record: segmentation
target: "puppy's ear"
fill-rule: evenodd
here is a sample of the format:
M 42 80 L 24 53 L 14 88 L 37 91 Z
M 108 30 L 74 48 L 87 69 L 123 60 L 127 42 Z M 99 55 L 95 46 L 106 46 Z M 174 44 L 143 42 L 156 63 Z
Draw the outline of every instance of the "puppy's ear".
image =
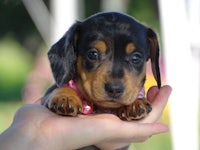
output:
M 76 22 L 75 24 L 70 27 L 70 28 L 60 40 L 52 46 L 48 53 L 48 56 L 50 63 L 53 75 L 57 85 L 59 87 L 65 83 L 66 83 L 74 77 L 75 71 L 76 56 L 75 47 L 75 35 L 78 27 L 81 23 L 80 22 Z
M 159 46 L 156 34 L 155 33 L 155 32 L 151 29 L 149 27 L 147 35 L 148 37 L 148 41 L 150 52 L 149 56 L 151 60 L 151 65 L 153 74 L 155 79 L 157 83 L 158 88 L 162 87 L 161 86 L 160 68 L 159 67 Z

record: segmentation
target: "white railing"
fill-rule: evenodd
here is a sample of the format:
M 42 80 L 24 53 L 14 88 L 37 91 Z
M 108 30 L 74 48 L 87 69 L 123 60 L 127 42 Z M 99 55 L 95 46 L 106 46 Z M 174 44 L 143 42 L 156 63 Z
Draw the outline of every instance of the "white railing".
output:
M 160 0 L 159 5 L 161 14 L 161 18 L 163 38 L 164 48 L 166 61 L 167 73 L 167 78 L 168 84 L 172 85 L 173 91 L 170 97 L 171 126 L 173 146 L 173 150 L 199 150 L 198 143 L 199 141 L 198 136 L 198 120 L 199 98 L 200 89 L 199 88 L 200 81 L 199 66 L 199 55 L 194 59 L 193 50 L 195 45 L 195 51 L 197 54 L 197 47 L 200 43 L 199 25 L 200 13 L 196 13 L 200 11 L 199 7 L 200 2 L 197 0 L 190 0 L 186 1 L 182 0 Z

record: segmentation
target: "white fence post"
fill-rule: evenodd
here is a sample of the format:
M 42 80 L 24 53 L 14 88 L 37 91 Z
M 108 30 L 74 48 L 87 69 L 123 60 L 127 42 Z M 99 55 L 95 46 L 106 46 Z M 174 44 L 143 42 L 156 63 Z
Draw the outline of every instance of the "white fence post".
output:
M 76 0 L 51 0 L 51 5 L 52 15 L 51 30 L 52 31 L 51 36 L 51 43 L 54 43 L 61 38 L 68 29 L 74 22 L 75 24 L 76 19 L 78 19 L 78 1 Z
M 172 134 L 173 148 L 175 150 L 199 150 L 198 147 L 198 123 L 199 91 L 199 77 L 200 79 L 198 64 L 193 57 L 191 48 L 192 46 L 191 39 L 191 27 L 189 21 L 188 6 L 184 0 L 160 0 L 159 4 L 161 15 L 161 19 L 164 44 L 165 55 L 166 59 L 167 77 L 167 82 L 172 86 L 173 90 L 170 100 L 171 130 Z M 189 3 L 192 1 L 187 1 Z

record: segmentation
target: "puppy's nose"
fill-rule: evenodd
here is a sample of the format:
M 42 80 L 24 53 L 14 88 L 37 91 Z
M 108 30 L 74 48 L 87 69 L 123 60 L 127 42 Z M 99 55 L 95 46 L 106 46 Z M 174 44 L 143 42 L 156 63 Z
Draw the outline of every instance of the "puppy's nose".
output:
M 114 98 L 118 98 L 123 94 L 124 88 L 123 84 L 120 82 L 109 82 L 105 84 L 105 90 L 107 93 L 109 97 Z

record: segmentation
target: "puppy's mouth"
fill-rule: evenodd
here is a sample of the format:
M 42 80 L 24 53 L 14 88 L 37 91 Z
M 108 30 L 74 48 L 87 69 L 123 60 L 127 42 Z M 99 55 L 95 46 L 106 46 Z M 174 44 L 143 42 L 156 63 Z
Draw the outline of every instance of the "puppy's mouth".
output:
M 79 90 L 78 89 L 78 88 L 73 80 L 70 80 L 68 84 L 66 85 L 69 86 L 75 90 L 81 99 L 82 101 L 83 110 L 82 108 L 82 114 L 86 115 L 93 114 L 106 113 L 115 114 L 116 116 L 117 112 L 118 108 L 119 108 L 125 105 L 126 104 L 123 104 L 116 101 L 118 100 L 113 99 L 112 101 L 112 99 L 108 101 L 104 100 L 106 101 L 97 101 L 93 102 L 85 100 L 81 95 Z M 142 87 L 137 96 L 137 99 L 143 99 L 145 96 L 145 92 L 144 87 Z
M 118 108 L 123 107 L 121 106 L 125 106 L 123 104 L 119 103 L 116 102 L 116 100 L 104 101 L 97 101 L 94 103 L 92 103 L 84 100 L 82 101 L 83 107 L 82 113 L 85 115 L 93 114 L 106 113 L 115 114 L 116 116 Z M 145 97 L 145 93 L 144 86 L 139 92 L 137 96 L 138 99 L 143 99 Z

